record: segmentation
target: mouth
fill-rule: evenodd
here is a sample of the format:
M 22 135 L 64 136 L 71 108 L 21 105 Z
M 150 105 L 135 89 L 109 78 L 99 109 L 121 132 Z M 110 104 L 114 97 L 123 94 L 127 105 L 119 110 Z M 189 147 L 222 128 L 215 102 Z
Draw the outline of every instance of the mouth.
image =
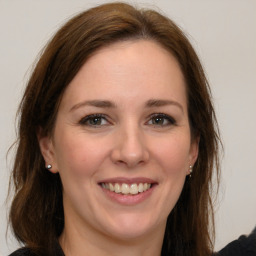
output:
M 108 190 L 117 194 L 128 195 L 137 195 L 144 192 L 148 191 L 154 184 L 145 182 L 143 184 L 142 182 L 138 183 L 134 183 L 130 184 L 126 183 L 122 183 L 116 182 L 117 183 L 111 182 L 102 182 L 98 184 L 104 189 Z

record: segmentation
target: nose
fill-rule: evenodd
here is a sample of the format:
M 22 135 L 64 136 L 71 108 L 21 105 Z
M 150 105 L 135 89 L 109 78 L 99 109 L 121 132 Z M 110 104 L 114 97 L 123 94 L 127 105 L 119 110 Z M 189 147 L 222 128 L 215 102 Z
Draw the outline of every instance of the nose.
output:
M 141 131 L 137 128 L 127 127 L 125 130 L 125 128 L 121 131 L 118 132 L 120 133 L 116 136 L 114 146 L 112 150 L 111 155 L 112 161 L 116 164 L 121 164 L 126 166 L 127 167 L 132 168 L 137 166 L 138 165 L 145 164 L 149 159 L 149 152 L 146 143 L 145 139 Z

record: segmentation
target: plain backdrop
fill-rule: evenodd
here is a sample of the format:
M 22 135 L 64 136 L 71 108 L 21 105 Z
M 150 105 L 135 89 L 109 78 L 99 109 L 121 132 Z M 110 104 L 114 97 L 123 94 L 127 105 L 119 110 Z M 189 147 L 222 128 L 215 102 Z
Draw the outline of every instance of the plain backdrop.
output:
M 190 40 L 198 52 L 206 71 L 211 86 L 225 150 L 222 165 L 222 181 L 219 196 L 215 207 L 216 211 L 216 251 L 242 234 L 248 234 L 256 224 L 256 82 L 256 0 L 248 0 L 181 0 L 177 1 L 167 0 L 127 1 L 143 7 L 158 8 L 175 21 L 186 31 Z M 12 159 L 12 153 L 6 161 L 6 152 L 15 139 L 15 115 L 17 106 L 33 63 L 40 50 L 63 22 L 76 13 L 106 1 L 72 0 L 0 0 L 0 122 L 0 217 L 0 256 L 7 255 L 19 246 L 9 231 L 6 235 L 8 201 L 5 205 L 8 186 L 8 181 Z

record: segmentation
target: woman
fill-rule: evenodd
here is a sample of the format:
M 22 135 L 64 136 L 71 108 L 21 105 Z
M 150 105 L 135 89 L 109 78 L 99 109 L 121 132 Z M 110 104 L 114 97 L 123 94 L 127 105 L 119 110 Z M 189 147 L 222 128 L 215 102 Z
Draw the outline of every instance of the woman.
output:
M 66 23 L 56 34 L 46 47 L 35 68 L 29 81 L 20 106 L 20 120 L 18 145 L 12 179 L 15 186 L 15 194 L 10 213 L 10 220 L 15 236 L 26 246 L 11 255 L 177 255 L 210 255 L 212 251 L 211 235 L 213 220 L 212 204 L 210 194 L 214 167 L 218 171 L 218 130 L 209 87 L 199 60 L 191 45 L 183 33 L 171 20 L 152 10 L 138 10 L 125 3 L 110 3 L 89 10 L 78 15 Z

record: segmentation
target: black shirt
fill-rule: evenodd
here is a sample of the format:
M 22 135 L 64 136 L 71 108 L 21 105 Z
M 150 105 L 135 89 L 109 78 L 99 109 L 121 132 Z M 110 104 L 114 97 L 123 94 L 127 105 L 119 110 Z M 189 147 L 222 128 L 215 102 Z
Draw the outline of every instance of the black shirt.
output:
M 223 249 L 219 251 L 217 255 L 220 256 L 256 256 L 256 227 L 249 236 L 240 236 L 237 240 L 233 241 L 223 248 Z
M 236 240 L 230 243 L 217 253 L 213 255 L 220 256 L 256 256 L 256 227 L 249 236 L 241 236 Z M 9 255 L 10 256 L 38 256 L 37 254 L 33 253 L 30 249 L 26 248 L 22 248 L 18 250 Z M 57 244 L 56 247 L 56 251 L 53 256 L 65 256 L 59 244 Z

